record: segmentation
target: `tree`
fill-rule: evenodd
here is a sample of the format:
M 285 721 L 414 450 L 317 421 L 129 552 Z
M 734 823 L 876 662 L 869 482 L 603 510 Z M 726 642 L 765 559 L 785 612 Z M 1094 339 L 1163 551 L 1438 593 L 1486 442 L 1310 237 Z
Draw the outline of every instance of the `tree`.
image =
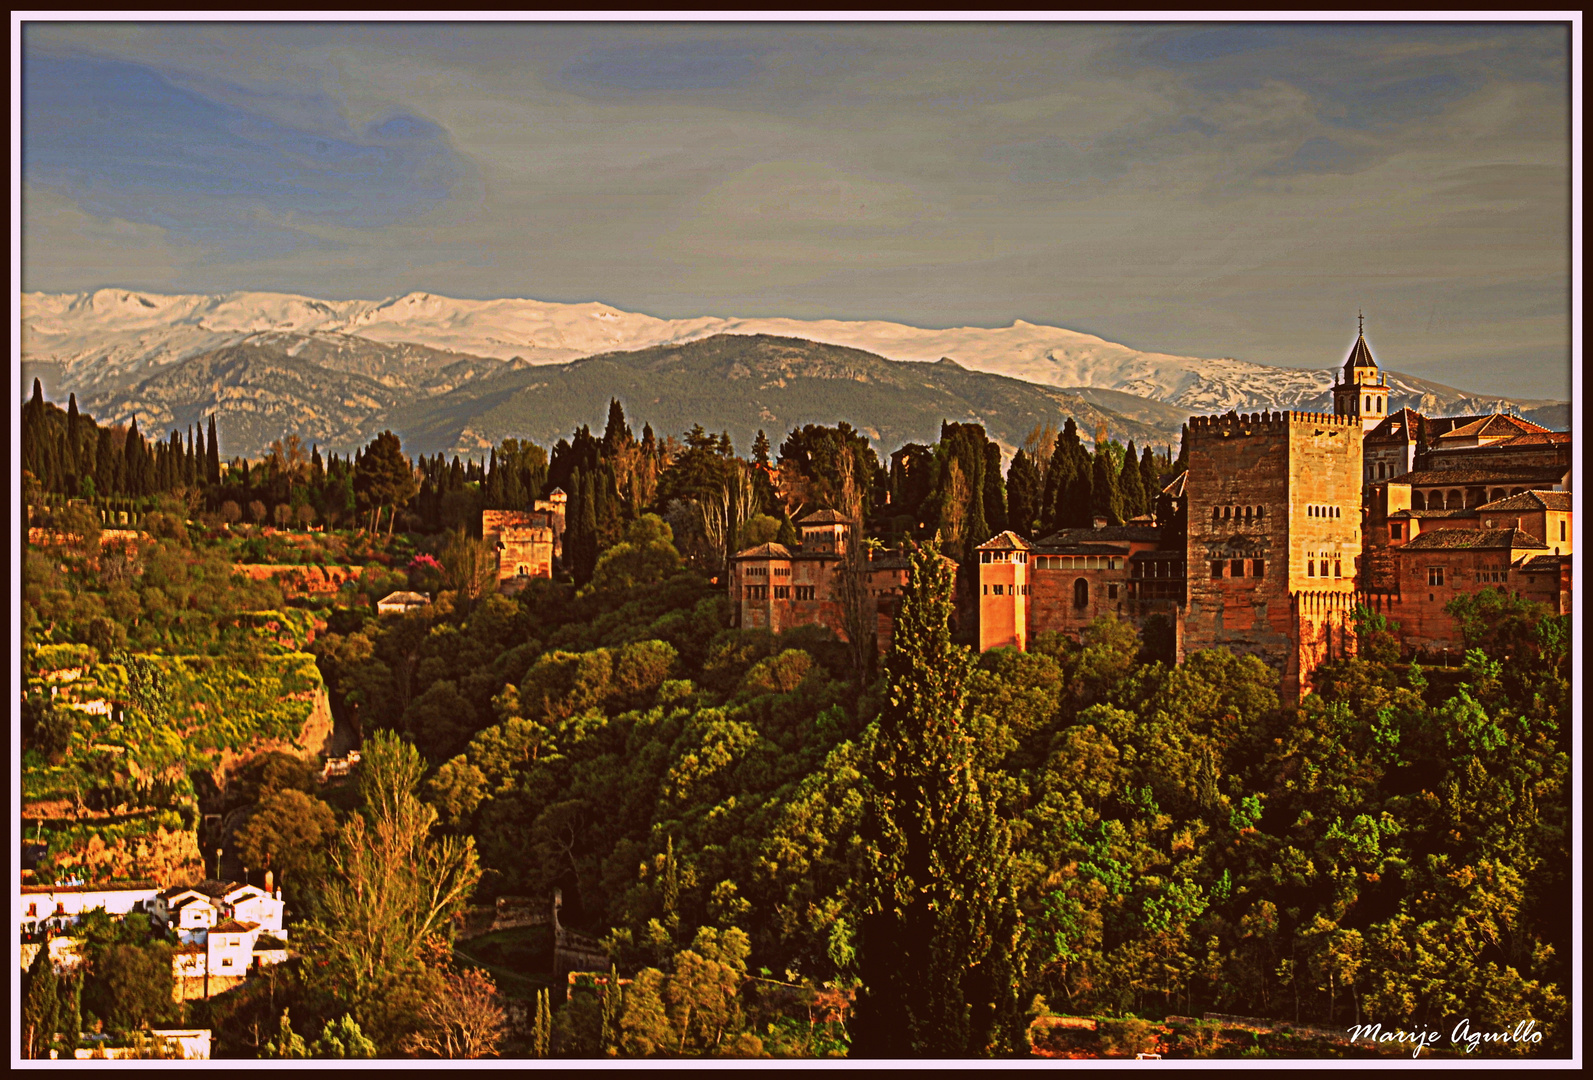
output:
M 447 582 L 465 602 L 466 610 L 493 586 L 498 571 L 497 553 L 483 540 L 469 536 L 463 526 L 452 530 L 442 551 L 440 560 Z
M 47 941 L 41 944 L 29 969 L 22 1013 L 23 1056 L 29 1058 L 48 1058 L 57 1027 L 58 1013 L 57 981 Z
M 1027 539 L 1033 540 L 1036 536 L 1043 494 L 1043 479 L 1039 468 L 1023 449 L 1018 449 L 1007 475 L 1006 487 L 1008 503 L 1008 520 L 1007 527 Z
M 390 537 L 397 511 L 419 491 L 420 486 L 408 459 L 404 456 L 399 438 L 390 431 L 383 431 L 364 450 L 355 467 L 353 485 L 360 507 L 370 511 L 370 530 L 374 532 L 379 525 L 382 508 L 391 507 L 392 513 L 387 533 Z
M 249 511 L 251 517 L 257 525 L 262 524 L 266 518 L 267 514 L 267 509 L 264 503 L 258 500 L 252 500 L 249 504 Z
M 1122 525 L 1123 515 L 1117 485 L 1117 474 L 1113 468 L 1112 456 L 1103 445 L 1098 448 L 1093 460 L 1090 505 L 1092 517 L 1104 517 L 1108 525 Z
M 851 654 L 854 672 L 860 687 L 867 684 L 877 657 L 878 642 L 875 629 L 876 603 L 866 583 L 867 565 L 865 541 L 862 535 L 862 492 L 856 478 L 854 459 L 849 455 L 840 458 L 836 509 L 848 520 L 848 533 L 838 566 L 834 589 L 841 610 L 843 631 Z
M 1125 520 L 1146 513 L 1149 509 L 1142 479 L 1139 459 L 1135 452 L 1134 442 L 1130 441 L 1124 459 L 1121 472 L 1118 478 L 1118 489 L 1122 515 Z
M 859 997 L 854 1052 L 864 1056 L 959 1056 L 984 1050 L 988 1035 L 975 1022 L 998 1011 L 1001 997 L 1012 997 L 1016 988 L 974 974 L 993 955 L 1001 913 L 1009 918 L 1011 827 L 997 812 L 993 786 L 975 757 L 976 729 L 965 714 L 969 653 L 951 642 L 952 584 L 950 569 L 931 552 L 915 547 L 886 668 L 886 699 L 879 718 L 867 734 L 866 786 L 861 831 L 867 859 L 859 963 L 865 988 Z
M 308 531 L 310 524 L 314 521 L 316 514 L 315 508 L 308 503 L 302 503 L 295 509 L 294 516 L 300 527 Z
M 363 807 L 344 824 L 333 846 L 329 876 L 317 894 L 316 915 L 302 935 L 336 1001 L 344 1003 L 379 1047 L 394 1048 L 413 1027 L 418 998 L 425 998 L 432 980 L 424 961 L 428 949 L 450 931 L 452 914 L 464 903 L 480 876 L 473 837 L 431 836 L 437 812 L 415 794 L 426 767 L 415 747 L 389 732 L 378 731 L 363 746 L 359 786 Z
M 336 822 L 331 808 L 324 802 L 299 790 L 289 788 L 274 792 L 261 802 L 246 824 L 236 833 L 235 850 L 244 865 L 274 871 L 279 879 L 301 880 L 301 875 L 308 878 L 322 863 L 321 848 L 336 831 Z
M 165 1021 L 172 1010 L 173 979 L 170 947 L 157 943 L 142 947 L 130 944 L 117 943 L 89 951 L 90 975 L 84 986 L 84 996 L 91 1011 L 111 1029 L 127 1031 Z
M 505 1014 L 499 1002 L 496 986 L 491 976 L 477 968 L 468 968 L 461 972 L 451 972 L 446 978 L 446 991 L 439 996 L 428 1001 L 421 1011 L 421 1028 L 406 1040 L 406 1049 L 418 1056 L 432 1056 L 445 1059 L 472 1059 L 495 1056 L 505 1034 Z
M 626 589 L 662 582 L 681 566 L 681 556 L 674 546 L 671 527 L 655 514 L 645 514 L 629 525 L 622 541 L 603 553 L 597 561 L 590 584 L 594 591 Z
M 223 502 L 220 511 L 222 518 L 229 526 L 238 522 L 242 516 L 242 510 L 237 502 L 229 499 Z
M 279 503 L 273 509 L 273 516 L 278 527 L 285 527 L 290 524 L 293 516 L 293 508 L 287 503 Z
M 268 1043 L 264 1053 L 264 1057 L 282 1059 L 303 1059 L 311 1056 L 304 1038 L 293 1032 L 288 1011 L 284 1010 L 280 1016 L 278 1035 L 276 1039 Z
M 219 445 L 213 413 L 208 420 L 208 431 L 206 451 L 206 482 L 211 485 L 219 485 L 221 478 Z
M 326 1059 L 369 1059 L 377 1056 L 376 1046 L 364 1034 L 359 1025 L 352 1016 L 346 1014 L 326 1023 L 317 1041 L 310 1050 L 310 1057 Z

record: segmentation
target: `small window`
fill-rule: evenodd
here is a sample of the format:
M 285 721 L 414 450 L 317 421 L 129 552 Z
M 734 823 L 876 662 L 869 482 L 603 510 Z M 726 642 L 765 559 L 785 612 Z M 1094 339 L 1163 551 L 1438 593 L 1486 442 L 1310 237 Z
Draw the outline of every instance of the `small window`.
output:
M 1219 520 L 1221 516 L 1220 512 L 1220 508 L 1214 506 L 1212 515 L 1214 523 Z
M 1088 582 L 1081 578 L 1075 581 L 1074 590 L 1074 606 L 1078 609 L 1085 609 L 1088 605 Z
M 1444 584 L 1444 580 L 1443 567 L 1428 567 L 1428 581 L 1430 586 L 1440 586 Z
M 1567 538 L 1567 532 L 1566 523 L 1562 520 L 1559 524 L 1559 539 L 1564 542 Z
M 1264 578 L 1264 560 L 1260 559 L 1253 559 L 1251 562 L 1251 571 L 1252 577 L 1259 579 Z
M 232 958 L 223 958 L 221 962 L 222 967 L 230 967 L 234 964 Z
M 1230 561 L 1230 576 L 1236 578 L 1244 578 L 1245 560 L 1241 559 L 1234 559 Z
M 1336 559 L 1333 565 L 1334 572 L 1333 575 L 1336 579 L 1342 577 L 1341 568 L 1341 561 Z
M 1402 524 L 1397 522 L 1389 524 L 1390 538 L 1394 540 L 1399 540 L 1403 539 L 1403 529 Z
M 990 596 L 990 586 L 987 584 L 983 586 L 983 595 Z
M 1214 579 L 1219 579 L 1223 577 L 1223 569 L 1224 563 L 1220 560 L 1213 560 L 1211 564 L 1211 577 Z
M 790 587 L 777 585 L 775 588 L 775 599 L 789 599 L 789 593 Z
M 993 595 L 1000 596 L 1004 595 L 1004 584 L 997 584 L 992 587 Z
M 1264 506 L 1257 506 L 1255 515 L 1258 520 L 1264 517 L 1265 510 Z
M 29 904 L 27 915 L 30 918 L 37 918 L 37 903 L 35 902 Z
M 1118 584 L 1110 584 L 1108 587 L 1108 598 L 1114 600 L 1118 598 Z

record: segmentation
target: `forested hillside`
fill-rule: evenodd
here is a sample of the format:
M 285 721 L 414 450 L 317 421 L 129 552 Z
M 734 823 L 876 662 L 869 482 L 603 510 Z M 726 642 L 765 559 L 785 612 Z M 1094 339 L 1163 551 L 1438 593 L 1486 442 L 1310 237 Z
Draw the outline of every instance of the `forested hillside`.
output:
M 1099 1018 L 1103 1052 L 1231 1053 L 1214 1030 L 1169 1019 L 1225 1012 L 1297 1025 L 1506 1029 L 1534 1019 L 1541 1042 L 1484 1046 L 1483 1054 L 1561 1055 L 1570 1047 L 1570 621 L 1494 591 L 1455 602 L 1469 649 L 1457 668 L 1401 664 L 1386 626 L 1362 613 L 1359 658 L 1329 663 L 1299 706 L 1280 704 L 1274 671 L 1218 649 L 1171 668 L 1162 647 L 1107 619 L 1075 641 L 1043 633 L 1025 651 L 970 651 L 967 576 L 973 545 L 1003 527 L 1027 534 L 1169 510 L 1155 497 L 1180 464 L 1149 450 L 1037 425 L 1011 464 L 982 426 L 953 423 L 884 459 L 848 424 L 757 434 L 744 458 L 727 434 L 636 432 L 616 401 L 601 436 L 583 428 L 550 447 L 504 439 L 482 463 L 408 458 L 389 432 L 345 460 L 284 438 L 264 460 L 221 462 L 211 433 L 155 443 L 35 399 L 23 412 L 29 546 L 23 564 L 24 790 L 50 846 L 36 876 L 197 878 L 201 810 L 220 818 L 229 864 L 276 872 L 288 899 L 295 961 L 212 1000 L 171 1006 L 148 925 L 90 926 L 74 1024 L 211 1026 L 223 1056 L 966 1056 L 1043 1054 L 1057 1015 Z M 733 628 L 722 573 L 737 546 L 785 537 L 806 510 L 836 505 L 850 478 L 865 478 L 864 532 L 909 553 L 913 566 L 891 652 L 871 664 L 817 626 L 777 634 Z M 564 567 L 511 599 L 493 591 L 478 511 L 524 504 L 556 487 L 570 494 Z M 468 911 L 520 896 L 542 911 L 557 889 L 566 927 L 605 944 L 613 977 L 553 983 L 547 927 L 464 936 Z M 323 722 L 364 743 L 353 782 L 321 784 L 313 755 Z M 377 616 L 373 600 L 400 587 L 430 599 L 406 615 Z

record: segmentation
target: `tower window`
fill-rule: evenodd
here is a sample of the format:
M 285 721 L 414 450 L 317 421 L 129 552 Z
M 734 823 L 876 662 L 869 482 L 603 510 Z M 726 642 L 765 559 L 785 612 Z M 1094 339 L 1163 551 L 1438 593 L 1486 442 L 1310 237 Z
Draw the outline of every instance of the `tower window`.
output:
M 1560 534 L 1559 539 L 1564 542 L 1567 538 L 1566 523 L 1562 520 L 1559 524 L 1559 530 Z
M 1314 559 L 1309 559 L 1306 564 L 1307 572 L 1307 577 L 1315 577 L 1315 573 L 1316 563 Z
M 1252 520 L 1252 507 L 1244 507 L 1244 516 L 1247 523 Z
M 1336 559 L 1335 559 L 1333 564 L 1334 572 L 1333 576 L 1339 579 L 1342 575 L 1341 570 L 1341 561 Z
M 1257 579 L 1264 578 L 1264 560 L 1260 559 L 1253 559 L 1251 562 L 1251 576 Z
M 1365 400 L 1365 411 L 1370 412 L 1372 411 L 1372 402 L 1369 396 Z
M 1223 507 L 1223 518 L 1226 520 L 1231 517 L 1231 507 Z
M 1212 517 L 1214 522 L 1220 520 L 1220 509 L 1214 505 Z
M 1245 568 L 1243 559 L 1234 559 L 1230 561 L 1230 576 L 1236 578 L 1243 578 Z
M 1264 506 L 1257 506 L 1255 515 L 1258 520 L 1264 516 Z
M 1213 560 L 1211 563 L 1211 577 L 1214 579 L 1219 579 L 1223 577 L 1223 562 L 1220 560 Z

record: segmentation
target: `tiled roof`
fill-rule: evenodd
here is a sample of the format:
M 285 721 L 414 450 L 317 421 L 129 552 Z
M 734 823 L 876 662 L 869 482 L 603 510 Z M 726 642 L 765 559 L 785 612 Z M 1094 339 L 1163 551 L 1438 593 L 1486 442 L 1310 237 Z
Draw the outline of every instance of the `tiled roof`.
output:
M 220 898 L 241 887 L 239 883 L 217 879 L 206 879 L 191 888 L 212 897 Z
M 1459 529 L 1437 529 L 1423 532 L 1402 547 L 1404 552 L 1431 550 L 1472 549 L 1542 549 L 1547 546 L 1535 537 L 1519 529 L 1491 530 Z
M 1408 441 L 1418 437 L 1424 417 L 1413 409 L 1403 408 L 1387 416 L 1364 436 L 1365 442 L 1391 440 Z
M 977 545 L 976 550 L 984 551 L 1009 550 L 1016 550 L 1025 551 L 1030 550 L 1034 547 L 1030 542 L 1014 532 L 1008 530 L 1000 533 L 981 544 Z
M 206 946 L 195 943 L 186 943 L 175 946 L 172 951 L 177 954 L 202 954 L 206 952 Z
M 1415 487 L 1483 485 L 1499 484 L 1516 486 L 1559 482 L 1568 470 L 1558 467 L 1507 466 L 1495 468 L 1464 468 L 1426 469 L 1405 474 L 1393 479 L 1390 483 L 1405 484 Z
M 753 558 L 791 558 L 793 553 L 784 545 L 771 542 L 749 548 L 735 554 L 734 559 Z
M 1475 519 L 1479 512 L 1475 509 L 1431 510 L 1402 510 L 1388 515 L 1389 520 L 1416 519 L 1421 520 L 1444 519 Z
M 1572 560 L 1572 556 L 1568 554 L 1552 555 L 1536 555 L 1528 559 L 1522 564 L 1521 569 L 1527 572 L 1559 572 L 1562 566 L 1570 564 Z
M 1105 544 L 1084 544 L 1050 545 L 1038 550 L 1041 555 L 1096 555 L 1121 557 L 1127 554 L 1123 548 Z
M 1571 510 L 1571 493 L 1567 492 L 1537 491 L 1524 492 L 1477 507 L 1478 511 L 1511 511 L 1515 510 L 1534 511 L 1548 510 L 1565 512 Z
M 832 509 L 821 509 L 803 517 L 796 525 L 800 526 L 814 526 L 836 524 L 851 524 L 850 519 Z
M 1073 528 L 1060 530 L 1037 541 L 1035 546 L 1048 548 L 1057 545 L 1111 542 L 1158 542 L 1161 537 L 1161 530 L 1153 526 L 1122 525 L 1099 528 Z
M 1439 442 L 1469 438 L 1507 438 L 1530 433 L 1546 432 L 1548 429 L 1529 421 L 1503 413 L 1495 414 L 1451 430 L 1439 436 Z
M 414 592 L 402 591 L 397 591 L 384 596 L 378 603 L 383 604 L 423 605 L 431 602 L 426 596 Z
M 1573 438 L 1570 432 L 1546 431 L 1532 432 L 1510 437 L 1491 444 L 1490 448 L 1501 449 L 1512 449 L 1530 446 L 1539 446 L 1571 443 Z
M 129 892 L 148 892 L 155 888 L 154 883 L 115 882 L 97 885 L 71 886 L 41 885 L 26 885 L 19 887 L 22 894 L 63 894 Z
M 234 919 L 228 919 L 217 924 L 210 929 L 212 933 L 247 933 L 259 927 L 259 923 L 241 921 Z

